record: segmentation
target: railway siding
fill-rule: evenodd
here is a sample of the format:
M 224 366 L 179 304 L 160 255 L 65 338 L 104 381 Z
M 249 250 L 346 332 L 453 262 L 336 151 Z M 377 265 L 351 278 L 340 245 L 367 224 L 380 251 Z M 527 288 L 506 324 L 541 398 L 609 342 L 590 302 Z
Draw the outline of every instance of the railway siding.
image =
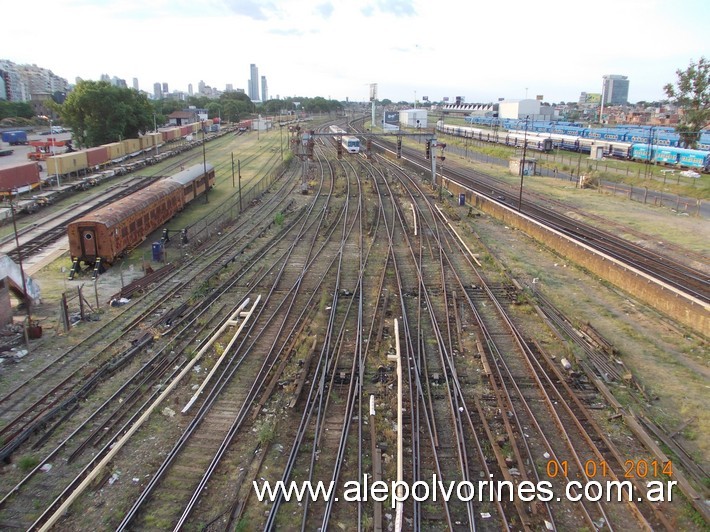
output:
M 673 289 L 632 268 L 622 264 L 566 237 L 553 229 L 545 227 L 530 218 L 454 182 L 448 182 L 447 189 L 455 195 L 465 193 L 468 202 L 478 209 L 499 219 L 508 225 L 520 230 L 549 248 L 573 261 L 591 272 L 621 288 L 666 315 L 674 319 L 706 337 L 710 337 L 710 309 L 707 304 Z

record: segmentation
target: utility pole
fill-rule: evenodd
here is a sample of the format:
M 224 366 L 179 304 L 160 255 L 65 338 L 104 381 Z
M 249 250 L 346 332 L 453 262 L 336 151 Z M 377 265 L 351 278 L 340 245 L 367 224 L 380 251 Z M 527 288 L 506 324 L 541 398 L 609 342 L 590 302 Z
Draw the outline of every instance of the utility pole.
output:
M 520 183 L 519 198 L 518 211 L 521 212 L 522 201 L 523 183 L 525 173 L 526 163 L 527 134 L 529 114 L 525 119 L 524 141 L 523 146 L 523 153 L 521 166 L 520 171 Z
M 207 175 L 206 160 L 206 138 L 204 124 L 204 120 L 201 120 L 202 131 L 203 137 L 203 163 L 205 186 L 205 203 L 209 203 L 208 197 L 209 183 L 209 179 Z

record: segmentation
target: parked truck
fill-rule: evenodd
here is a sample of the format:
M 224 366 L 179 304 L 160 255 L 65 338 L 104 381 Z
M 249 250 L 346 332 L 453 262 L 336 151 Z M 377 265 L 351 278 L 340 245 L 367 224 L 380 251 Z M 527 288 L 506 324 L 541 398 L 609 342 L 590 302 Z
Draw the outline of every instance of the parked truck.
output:
M 2 141 L 14 146 L 15 145 L 24 145 L 28 144 L 28 140 L 27 135 L 25 131 L 11 131 L 7 132 L 2 132 Z

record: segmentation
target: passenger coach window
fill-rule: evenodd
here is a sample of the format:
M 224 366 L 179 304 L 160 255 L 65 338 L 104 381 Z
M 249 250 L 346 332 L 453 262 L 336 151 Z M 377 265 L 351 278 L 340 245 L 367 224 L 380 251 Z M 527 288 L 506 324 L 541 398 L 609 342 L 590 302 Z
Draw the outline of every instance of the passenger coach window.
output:
M 87 240 L 91 240 L 92 238 L 92 234 L 90 233 L 86 233 L 84 237 Z

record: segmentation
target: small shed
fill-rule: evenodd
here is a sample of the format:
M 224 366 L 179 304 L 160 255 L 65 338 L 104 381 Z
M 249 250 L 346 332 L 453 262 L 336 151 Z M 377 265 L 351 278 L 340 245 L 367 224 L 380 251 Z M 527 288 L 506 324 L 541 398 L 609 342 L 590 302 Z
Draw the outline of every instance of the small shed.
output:
M 509 159 L 509 170 L 511 174 L 520 176 L 522 167 L 522 176 L 534 176 L 536 172 L 536 168 L 537 160 L 533 158 L 514 157 Z

